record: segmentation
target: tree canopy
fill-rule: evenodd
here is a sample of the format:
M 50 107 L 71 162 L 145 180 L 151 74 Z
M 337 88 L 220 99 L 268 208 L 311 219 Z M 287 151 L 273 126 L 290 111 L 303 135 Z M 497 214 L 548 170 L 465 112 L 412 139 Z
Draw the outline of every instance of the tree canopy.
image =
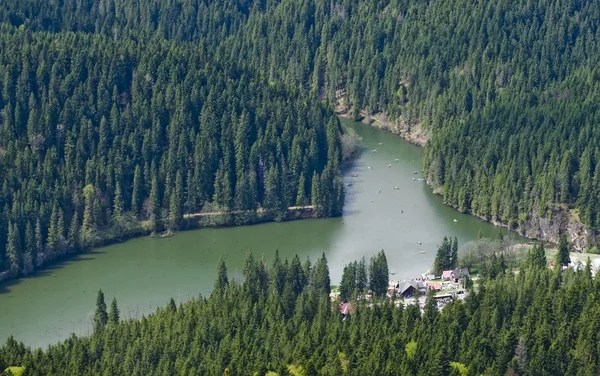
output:
M 292 261 L 276 259 L 270 264 L 249 254 L 244 269 L 244 282 L 227 284 L 220 293 L 176 305 L 175 301 L 142 319 L 115 320 L 112 306 L 108 324 L 97 328 L 90 336 L 73 336 L 44 350 L 32 350 L 10 337 L 0 349 L 0 369 L 24 367 L 23 375 L 56 374 L 74 375 L 123 374 L 132 375 L 199 374 L 220 376 L 224 374 L 289 375 L 505 375 L 596 375 L 600 365 L 600 353 L 598 349 L 600 272 L 594 279 L 588 270 L 559 272 L 545 267 L 523 264 L 518 274 L 508 273 L 481 280 L 465 300 L 450 303 L 439 311 L 431 297 L 423 311 L 416 305 L 395 306 L 382 297 L 371 302 L 358 300 L 354 312 L 342 320 L 337 302 L 330 302 L 328 294 L 321 286 L 326 258 L 321 256 L 313 268 L 303 268 L 297 256 Z M 100 307 L 104 323 L 106 307 L 102 297 Z M 219 266 L 219 280 L 226 278 L 226 271 Z

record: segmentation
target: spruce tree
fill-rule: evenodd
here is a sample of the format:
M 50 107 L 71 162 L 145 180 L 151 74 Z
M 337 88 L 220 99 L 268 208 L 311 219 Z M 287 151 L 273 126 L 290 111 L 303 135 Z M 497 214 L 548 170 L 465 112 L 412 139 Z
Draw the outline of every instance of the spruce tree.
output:
M 221 256 L 218 263 L 218 267 L 217 272 L 218 270 L 217 278 L 215 282 L 214 289 L 217 292 L 221 292 L 225 290 L 229 284 L 227 272 L 227 268 L 224 260 Z
M 361 294 L 363 293 L 368 284 L 368 278 L 366 261 L 364 255 L 357 264 L 356 269 L 356 287 L 357 291 Z
M 384 250 L 381 250 L 377 255 L 371 258 L 369 269 L 369 286 L 374 295 L 382 297 L 386 295 L 389 281 L 389 271 L 387 261 Z
M 345 302 L 349 300 L 356 288 L 356 274 L 355 263 L 352 263 L 345 265 L 339 287 L 340 295 L 340 300 Z
M 113 298 L 108 316 L 108 323 L 113 325 L 118 323 L 120 318 L 120 312 L 117 303 L 116 298 Z
M 133 184 L 133 188 L 131 206 L 131 210 L 135 215 L 139 215 L 142 198 L 142 192 L 143 186 L 140 166 L 136 165 L 134 173 Z
M 569 246 L 567 238 L 565 234 L 564 234 L 560 236 L 558 250 L 556 254 L 556 260 L 555 258 L 556 265 L 561 266 L 567 266 L 571 262 L 569 254 Z
M 43 244 L 44 244 L 40 219 L 38 217 L 36 221 L 35 234 L 35 265 L 38 267 L 42 265 L 45 261 L 45 256 Z
M 102 291 L 103 290 L 99 290 L 97 296 L 96 309 L 94 319 L 94 331 L 99 332 L 97 331 L 102 331 L 105 327 L 108 321 L 107 307 L 104 299 L 104 295 Z
M 22 271 L 24 275 L 27 275 L 33 271 L 34 267 L 33 261 L 35 250 L 35 237 L 33 228 L 30 222 L 27 222 L 26 226 L 25 235 L 25 248 L 23 254 L 23 269 Z
M 313 271 L 311 282 L 312 287 L 318 291 L 328 294 L 331 292 L 331 284 L 329 274 L 329 270 L 327 260 L 324 252 L 321 257 L 314 266 Z
M 122 196 L 120 183 L 117 181 L 115 188 L 115 190 L 113 202 L 113 207 L 112 218 L 115 223 L 118 224 L 120 223 L 122 215 L 123 215 L 124 207 Z
M 154 232 L 158 230 L 160 225 L 161 216 L 160 215 L 161 209 L 159 193 L 158 178 L 156 173 L 152 179 L 152 187 L 150 193 L 150 214 L 149 212 L 150 218 L 151 230 Z
M 454 237 L 451 247 L 451 253 L 450 258 L 449 269 L 454 269 L 457 267 L 458 263 L 458 242 L 456 237 Z
M 8 262 L 9 269 L 13 276 L 17 276 L 20 271 L 20 252 L 21 254 L 18 226 L 12 223 L 9 223 L 8 230 L 8 235 L 7 240 L 6 251 Z

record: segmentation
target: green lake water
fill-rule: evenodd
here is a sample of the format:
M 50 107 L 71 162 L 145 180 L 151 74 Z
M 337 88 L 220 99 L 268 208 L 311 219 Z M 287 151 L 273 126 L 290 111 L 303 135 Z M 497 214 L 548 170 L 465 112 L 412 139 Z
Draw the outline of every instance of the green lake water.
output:
M 363 152 L 345 173 L 346 197 L 344 215 L 340 218 L 273 223 L 230 228 L 204 229 L 176 233 L 174 237 L 156 240 L 141 238 L 97 249 L 48 268 L 29 278 L 0 284 L 0 342 L 11 335 L 31 346 L 46 346 L 68 337 L 70 333 L 85 334 L 91 331 L 97 290 L 103 289 L 108 305 L 115 296 L 119 304 L 122 318 L 138 317 L 152 312 L 159 306 L 167 304 L 171 296 L 180 302 L 211 291 L 216 273 L 216 264 L 222 254 L 225 258 L 231 278 L 240 278 L 244 260 L 249 251 L 270 261 L 277 249 L 284 259 L 299 253 L 302 260 L 318 257 L 323 251 L 327 256 L 333 284 L 339 283 L 344 264 L 364 256 L 368 258 L 385 248 L 390 270 L 396 279 L 418 276 L 431 267 L 437 246 L 444 236 L 456 236 L 461 244 L 476 238 L 480 232 L 489 238 L 507 231 L 458 212 L 443 205 L 441 197 L 433 195 L 425 183 L 417 180 L 422 176 L 422 149 L 386 132 L 344 120 L 345 124 L 354 129 L 362 138 Z

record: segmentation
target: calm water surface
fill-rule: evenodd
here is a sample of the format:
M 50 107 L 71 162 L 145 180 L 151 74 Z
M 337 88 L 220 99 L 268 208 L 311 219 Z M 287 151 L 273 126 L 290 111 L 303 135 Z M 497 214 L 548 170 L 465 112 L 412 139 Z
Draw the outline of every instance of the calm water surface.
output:
M 91 332 L 97 290 L 103 289 L 108 305 L 114 296 L 118 301 L 122 318 L 135 317 L 150 313 L 173 297 L 180 302 L 211 291 L 216 273 L 216 265 L 220 255 L 225 257 L 231 278 L 240 278 L 244 259 L 249 251 L 270 261 L 278 248 L 282 257 L 290 258 L 297 253 L 304 259 L 326 253 L 333 283 L 339 282 L 344 264 L 364 256 L 368 258 L 385 248 L 390 269 L 399 278 L 419 275 L 431 267 L 437 246 L 444 236 L 456 236 L 461 244 L 476 238 L 480 231 L 485 236 L 496 236 L 507 231 L 459 213 L 443 205 L 440 197 L 434 196 L 424 182 L 412 179 L 422 177 L 422 149 L 388 133 L 360 124 L 344 121 L 362 137 L 364 151 L 344 176 L 347 192 L 344 214 L 341 218 L 274 223 L 240 227 L 179 232 L 172 238 L 156 240 L 142 238 L 98 249 L 47 269 L 30 278 L 0 285 L 0 342 L 11 335 L 31 346 L 44 346 L 67 338 L 71 333 L 84 334 Z

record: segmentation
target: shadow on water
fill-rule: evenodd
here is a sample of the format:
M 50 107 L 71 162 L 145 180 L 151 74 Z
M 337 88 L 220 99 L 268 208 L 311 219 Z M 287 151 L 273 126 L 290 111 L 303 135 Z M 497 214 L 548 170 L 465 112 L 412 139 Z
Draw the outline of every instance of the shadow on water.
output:
M 61 257 L 43 266 L 43 268 L 36 270 L 31 274 L 26 277 L 22 278 L 5 280 L 0 282 L 0 295 L 10 293 L 11 291 L 11 287 L 16 285 L 22 282 L 26 279 L 37 279 L 47 277 L 53 277 L 57 271 L 65 267 L 74 263 L 80 263 L 86 261 L 93 261 L 97 259 L 96 255 L 107 253 L 100 249 L 95 249 L 84 253 L 67 255 Z

